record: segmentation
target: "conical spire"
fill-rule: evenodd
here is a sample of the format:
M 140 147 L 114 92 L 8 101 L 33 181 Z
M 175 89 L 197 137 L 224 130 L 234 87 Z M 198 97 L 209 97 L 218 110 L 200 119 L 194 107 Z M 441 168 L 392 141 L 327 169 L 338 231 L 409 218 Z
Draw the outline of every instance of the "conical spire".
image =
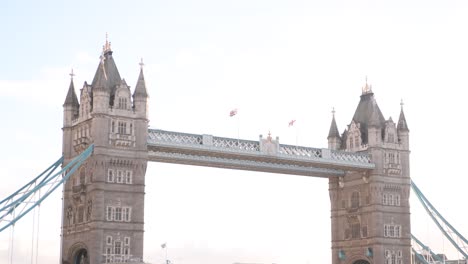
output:
M 357 107 L 352 120 L 356 123 L 360 123 L 360 128 L 362 144 L 368 144 L 368 128 L 371 127 L 378 128 L 382 128 L 385 123 L 385 119 L 377 103 L 373 93 L 371 89 L 371 85 L 368 84 L 366 79 L 366 85 L 363 89 L 363 93 L 360 97 L 360 101 Z
M 92 84 L 93 89 L 101 89 L 105 90 L 109 88 L 108 85 L 108 80 L 107 75 L 105 69 L 105 65 L 103 61 L 102 61 L 98 67 L 97 71 Z
M 372 92 L 362 93 L 360 101 L 353 117 L 354 122 L 361 124 L 361 129 L 367 129 L 367 125 L 373 124 L 374 126 L 377 125 L 381 127 L 385 123 L 385 119 L 378 105 Z
M 117 86 L 120 85 L 122 78 L 121 78 L 115 62 L 112 55 L 113 53 L 111 49 L 110 43 L 106 33 L 106 41 L 103 47 L 103 51 L 100 57 L 101 60 L 96 71 L 95 75 L 91 84 L 93 88 L 105 88 L 109 90 L 111 97 L 114 95 Z M 99 86 L 97 81 L 101 79 L 101 85 L 103 84 L 102 79 L 106 80 L 106 86 Z
M 141 59 L 140 66 L 140 73 L 138 79 L 133 96 L 135 98 L 136 96 L 147 97 L 148 97 L 148 93 L 147 93 L 145 81 L 143 72 L 143 68 L 144 64 L 143 63 L 143 59 Z
M 368 123 L 368 127 L 372 127 L 381 128 L 382 126 L 383 125 L 379 115 L 379 112 L 374 109 L 376 108 L 374 108 L 369 119 Z
M 397 126 L 397 130 L 402 131 L 409 131 L 409 130 L 404 113 L 403 108 L 403 100 L 401 103 L 401 110 Z
M 76 93 L 75 92 L 73 78 L 74 74 L 72 68 L 71 74 L 70 72 L 71 79 L 69 88 L 67 94 L 64 104 L 64 105 L 79 106 L 79 104 Z
M 330 126 L 329 133 L 327 139 L 334 138 L 340 138 L 339 132 L 337 126 L 335 118 L 335 111 L 333 107 L 332 114 L 333 114 L 332 121 Z

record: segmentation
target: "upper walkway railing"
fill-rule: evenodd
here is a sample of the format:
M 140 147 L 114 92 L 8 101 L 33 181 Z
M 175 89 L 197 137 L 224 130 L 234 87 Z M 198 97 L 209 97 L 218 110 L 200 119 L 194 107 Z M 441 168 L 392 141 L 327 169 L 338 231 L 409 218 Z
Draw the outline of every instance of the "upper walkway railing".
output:
M 261 136 L 257 141 L 219 137 L 203 134 L 193 134 L 152 129 L 148 130 L 148 147 L 150 160 L 168 162 L 207 166 L 251 170 L 325 177 L 333 175 L 342 175 L 345 170 L 366 170 L 373 169 L 374 165 L 367 153 L 355 153 L 331 150 L 324 148 L 317 148 L 280 144 L 278 138 L 274 139 L 270 137 L 265 138 Z M 263 168 L 253 168 L 256 164 Z

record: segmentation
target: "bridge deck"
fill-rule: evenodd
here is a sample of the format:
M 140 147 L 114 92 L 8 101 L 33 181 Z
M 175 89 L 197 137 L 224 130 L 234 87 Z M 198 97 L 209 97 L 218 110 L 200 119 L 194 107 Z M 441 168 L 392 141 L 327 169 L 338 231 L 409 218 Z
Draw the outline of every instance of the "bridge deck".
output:
M 369 156 L 365 153 L 354 153 L 307 147 L 279 144 L 278 139 L 264 138 L 260 137 L 259 141 L 244 140 L 204 135 L 183 133 L 152 129 L 148 130 L 148 153 L 150 161 L 193 165 L 244 170 L 248 170 L 319 177 L 342 176 L 347 171 L 364 171 L 373 169 L 375 165 L 371 161 Z

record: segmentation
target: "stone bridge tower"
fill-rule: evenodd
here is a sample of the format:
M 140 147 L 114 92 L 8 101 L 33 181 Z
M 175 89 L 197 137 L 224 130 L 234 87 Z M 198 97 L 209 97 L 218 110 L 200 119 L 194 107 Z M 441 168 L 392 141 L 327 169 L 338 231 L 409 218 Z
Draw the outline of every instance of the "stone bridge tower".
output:
M 94 143 L 94 153 L 65 184 L 63 195 L 63 210 L 61 252 L 61 264 L 91 264 L 136 261 L 141 261 L 143 254 L 144 211 L 144 188 L 147 163 L 148 97 L 142 68 L 133 94 L 119 73 L 113 58 L 110 43 L 106 40 L 100 62 L 91 85 L 85 82 L 80 92 L 80 102 L 74 90 L 73 75 L 64 105 L 63 134 L 63 154 L 65 158 L 64 165 L 90 145 Z
M 360 152 L 367 151 L 376 167 L 369 173 L 348 173 L 343 177 L 329 179 L 329 191 L 331 202 L 332 241 L 332 264 L 411 264 L 411 240 L 409 199 L 410 187 L 409 154 L 409 131 L 402 107 L 397 125 L 391 118 L 386 120 L 377 104 L 370 85 L 366 84 L 362 91 L 361 98 L 351 122 L 340 136 L 338 131 L 334 114 L 328 136 L 329 148 L 354 152 Z

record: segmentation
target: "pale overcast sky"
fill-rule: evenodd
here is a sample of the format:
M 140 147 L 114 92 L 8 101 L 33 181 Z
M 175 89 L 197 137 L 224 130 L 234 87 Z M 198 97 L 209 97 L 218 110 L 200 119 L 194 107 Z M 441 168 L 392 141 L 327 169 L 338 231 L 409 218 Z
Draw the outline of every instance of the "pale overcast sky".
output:
M 142 56 L 146 65 L 144 70 L 150 97 L 150 127 L 159 129 L 237 137 L 237 124 L 228 116 L 230 109 L 239 108 L 240 138 L 255 140 L 269 131 L 283 143 L 298 144 L 315 147 L 326 147 L 333 106 L 340 132 L 350 123 L 367 75 L 384 116 L 397 121 L 402 98 L 410 131 L 412 177 L 435 206 L 463 234 L 468 235 L 466 200 L 467 174 L 465 152 L 468 147 L 466 113 L 468 78 L 468 1 L 337 1 L 295 0 L 281 1 L 243 0 L 231 1 L 199 0 L 195 1 L 11 1 L 2 4 L 0 20 L 0 103 L 2 150 L 0 154 L 3 182 L 0 186 L 0 198 L 6 197 L 55 161 L 61 154 L 62 105 L 70 82 L 69 71 L 74 68 L 77 94 L 85 81 L 92 81 L 107 31 L 121 76 L 134 88 L 139 70 L 139 61 Z M 162 263 L 164 253 L 159 246 L 167 241 L 169 258 L 176 264 L 230 264 L 234 262 L 274 263 L 283 264 L 329 263 L 331 255 L 328 184 L 327 179 L 150 163 L 147 173 L 145 224 L 145 260 L 155 264 Z M 60 247 L 61 195 L 58 191 L 44 203 L 41 210 L 40 263 L 58 263 Z M 450 248 L 412 196 L 412 232 L 436 251 Z M 30 263 L 32 218 L 25 218 L 15 229 L 15 263 Z M 0 234 L 0 263 L 7 263 L 9 230 Z M 287 128 L 290 119 L 297 119 L 296 128 Z

